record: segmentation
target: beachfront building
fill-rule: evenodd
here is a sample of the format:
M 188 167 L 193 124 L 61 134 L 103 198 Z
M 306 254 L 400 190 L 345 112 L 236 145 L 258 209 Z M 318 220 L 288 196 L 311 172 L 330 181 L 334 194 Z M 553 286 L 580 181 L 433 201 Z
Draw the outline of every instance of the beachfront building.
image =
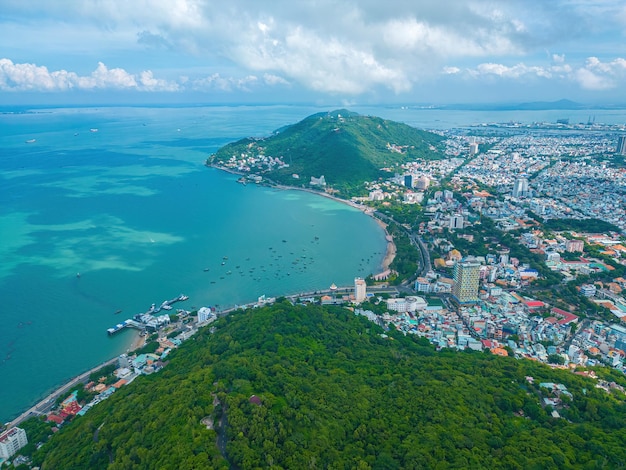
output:
M 215 316 L 210 308 L 205 307 L 201 307 L 198 311 L 198 323 L 201 324 L 205 323 L 209 323 L 215 320 Z
M 26 433 L 22 428 L 14 427 L 0 434 L 0 458 L 4 459 L 8 459 L 17 453 L 18 450 L 28 444 Z
M 355 282 L 354 292 L 355 302 L 360 303 L 365 300 L 367 296 L 366 287 L 366 283 L 364 279 L 357 277 L 354 282 Z
M 480 264 L 476 262 L 457 262 L 454 267 L 454 284 L 452 290 L 453 297 L 461 304 L 475 303 L 478 302 L 478 294 L 480 275 Z

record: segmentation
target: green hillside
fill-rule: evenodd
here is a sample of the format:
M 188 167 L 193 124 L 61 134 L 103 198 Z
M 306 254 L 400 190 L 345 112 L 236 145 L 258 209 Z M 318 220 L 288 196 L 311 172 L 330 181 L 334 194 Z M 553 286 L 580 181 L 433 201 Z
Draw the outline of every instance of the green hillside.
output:
M 454 468 L 508 469 L 513 468 L 622 468 L 626 463 L 626 408 L 623 394 L 613 395 L 595 388 L 592 380 L 529 361 L 519 361 L 482 353 L 436 352 L 426 341 L 387 332 L 344 308 L 302 307 L 281 302 L 271 307 L 233 314 L 216 322 L 214 334 L 207 327 L 173 353 L 169 365 L 156 375 L 142 376 L 57 433 L 35 456 L 35 463 L 42 463 L 42 469 L 72 469 L 335 468 L 339 469 Z M 559 412 L 563 418 L 552 418 L 550 407 L 542 407 L 539 401 L 553 393 L 539 387 L 540 382 L 563 383 L 573 396 Z M 210 431 L 204 424 L 215 423 Z
M 408 125 L 370 116 L 364 116 L 345 110 L 338 110 L 333 112 L 313 114 L 296 124 L 279 129 L 271 136 L 261 139 L 248 138 L 226 145 L 209 158 L 209 163 L 225 165 L 241 162 L 242 158 L 261 156 L 279 158 L 286 166 L 275 165 L 271 167 L 260 165 L 250 171 L 263 174 L 274 181 L 290 185 L 307 185 L 311 176 L 318 177 L 324 175 L 328 184 L 335 188 L 356 187 L 366 181 L 372 181 L 390 173 L 381 172 L 381 168 L 392 167 L 400 163 L 417 159 L 430 159 L 443 158 L 438 145 L 442 140 L 441 136 L 414 128 Z M 299 180 L 292 177 L 294 173 L 300 176 Z

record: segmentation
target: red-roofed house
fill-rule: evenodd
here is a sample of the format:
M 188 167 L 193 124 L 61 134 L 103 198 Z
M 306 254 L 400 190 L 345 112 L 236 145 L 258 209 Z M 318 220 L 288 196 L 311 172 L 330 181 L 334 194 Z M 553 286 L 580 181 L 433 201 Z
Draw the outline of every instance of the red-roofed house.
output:
M 47 421 L 57 423 L 55 424 L 59 424 L 63 423 L 64 420 L 65 419 L 60 416 L 55 414 L 51 414 L 47 415 Z
M 578 323 L 578 317 L 571 313 L 555 307 L 551 309 L 551 313 L 561 319 L 557 322 L 561 325 L 566 325 L 572 323 Z
M 525 301 L 524 303 L 527 307 L 528 309 L 532 311 L 535 310 L 545 307 L 545 304 L 541 301 Z

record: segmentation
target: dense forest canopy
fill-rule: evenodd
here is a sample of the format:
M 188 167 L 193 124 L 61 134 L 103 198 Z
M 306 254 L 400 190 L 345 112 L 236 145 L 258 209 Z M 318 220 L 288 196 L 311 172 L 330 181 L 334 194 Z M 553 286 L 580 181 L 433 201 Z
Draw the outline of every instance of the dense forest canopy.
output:
M 171 354 L 170 364 L 160 373 L 139 378 L 60 431 L 34 455 L 42 469 L 78 468 L 141 469 L 257 468 L 357 468 L 364 469 L 425 468 L 614 468 L 626 466 L 626 407 L 623 394 L 612 394 L 596 388 L 593 380 L 530 361 L 498 357 L 487 353 L 446 351 L 438 352 L 425 340 L 387 331 L 342 307 L 293 306 L 286 300 L 272 306 L 233 314 L 214 323 L 215 330 L 204 329 Z M 538 385 L 542 382 L 565 384 L 572 398 L 564 397 L 559 419 L 551 416 L 553 409 L 542 401 L 553 393 Z M 624 385 L 623 375 L 610 377 Z

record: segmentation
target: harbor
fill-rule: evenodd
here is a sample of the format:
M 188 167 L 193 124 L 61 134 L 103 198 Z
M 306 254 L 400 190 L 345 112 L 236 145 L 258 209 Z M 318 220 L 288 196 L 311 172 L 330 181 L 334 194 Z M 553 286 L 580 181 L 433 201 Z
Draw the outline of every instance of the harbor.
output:
M 179 302 L 188 300 L 188 296 L 182 294 L 172 299 L 164 301 L 157 307 L 154 302 L 146 312 L 135 315 L 132 319 L 128 319 L 122 322 L 118 323 L 112 327 L 107 329 L 108 335 L 113 335 L 121 331 L 126 328 L 134 328 L 140 330 L 141 332 L 150 331 L 155 331 L 159 329 L 170 322 L 169 315 L 165 314 L 157 316 L 156 315 L 163 310 L 169 311 L 173 309 L 172 305 Z

